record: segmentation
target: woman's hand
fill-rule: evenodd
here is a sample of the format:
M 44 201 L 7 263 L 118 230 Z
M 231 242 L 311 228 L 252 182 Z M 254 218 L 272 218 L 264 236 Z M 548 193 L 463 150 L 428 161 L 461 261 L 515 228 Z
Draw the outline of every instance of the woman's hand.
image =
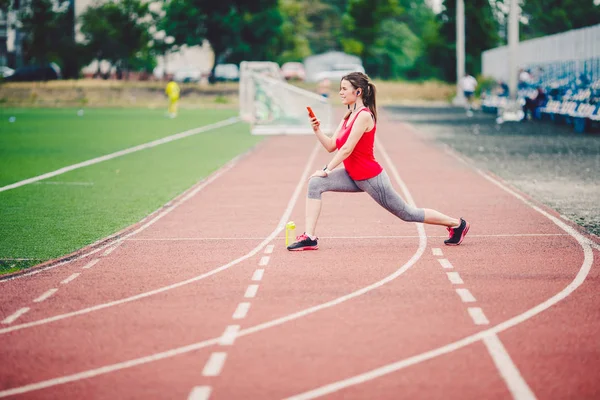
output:
M 313 117 L 315 118 L 311 118 L 311 123 L 313 131 L 315 132 L 320 129 L 320 122 L 317 117 Z
M 326 177 L 328 176 L 326 172 L 323 170 L 318 170 L 310 176 L 312 177 L 310 178 L 315 177 Z

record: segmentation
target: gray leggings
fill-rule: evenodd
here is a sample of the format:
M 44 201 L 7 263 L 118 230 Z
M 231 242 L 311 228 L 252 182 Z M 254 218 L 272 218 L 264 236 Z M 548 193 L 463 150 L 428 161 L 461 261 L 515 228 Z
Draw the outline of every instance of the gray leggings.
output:
M 407 204 L 394 189 L 386 172 L 384 171 L 372 178 L 364 180 L 353 180 L 344 168 L 338 168 L 330 173 L 327 177 L 314 177 L 309 180 L 308 189 L 308 198 L 313 199 L 321 199 L 322 193 L 330 191 L 335 192 L 366 192 L 378 203 L 387 210 L 404 221 L 411 222 L 424 222 L 424 210 Z

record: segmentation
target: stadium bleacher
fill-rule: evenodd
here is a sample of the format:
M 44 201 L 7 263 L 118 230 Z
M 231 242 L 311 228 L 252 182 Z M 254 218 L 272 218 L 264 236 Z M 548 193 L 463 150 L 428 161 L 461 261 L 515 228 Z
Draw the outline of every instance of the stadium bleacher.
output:
M 600 123 L 600 58 L 576 62 L 575 61 L 530 65 L 525 68 L 532 78 L 525 82 L 519 82 L 518 99 L 521 105 L 525 105 L 527 98 L 532 99 L 536 97 L 538 88 L 542 88 L 547 96 L 546 104 L 540 104 L 532 114 L 532 119 L 543 120 L 550 120 L 556 123 L 568 124 L 573 126 L 575 131 L 579 133 L 596 131 Z M 500 89 L 496 88 L 482 94 L 481 108 L 483 112 L 496 113 L 507 105 L 508 99 L 507 94 L 498 95 Z

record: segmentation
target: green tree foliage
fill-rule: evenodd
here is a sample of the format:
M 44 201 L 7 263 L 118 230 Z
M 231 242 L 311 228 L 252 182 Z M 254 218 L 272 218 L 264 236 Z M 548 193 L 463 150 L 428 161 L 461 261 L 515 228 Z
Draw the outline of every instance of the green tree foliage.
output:
M 11 5 L 12 1 L 13 0 L 0 0 L 0 12 L 2 12 L 6 13 L 9 9 Z
M 87 9 L 80 17 L 82 23 L 81 32 L 85 38 L 87 50 L 93 59 L 108 61 L 119 70 L 129 71 L 131 61 L 139 57 L 146 57 L 150 40 L 149 28 L 152 24 L 153 16 L 148 7 L 148 3 L 137 0 L 114 0 L 101 4 L 97 4 Z
M 384 32 L 381 29 L 383 22 L 389 19 L 393 19 L 401 14 L 402 10 L 397 0 L 349 0 L 347 7 L 346 12 L 343 16 L 343 23 L 345 35 L 341 41 L 344 51 L 361 57 L 366 70 L 377 75 L 378 65 L 381 61 L 387 59 L 380 57 L 378 58 L 374 56 L 378 51 L 376 42 Z
M 489 0 L 470 0 L 465 2 L 465 24 L 466 72 L 475 75 L 481 72 L 481 53 L 485 50 L 499 46 L 498 24 Z M 440 22 L 440 34 L 443 39 L 434 43 L 430 49 L 431 61 L 441 70 L 443 79 L 450 81 L 456 81 L 456 0 L 443 0 L 444 10 L 439 14 Z
M 600 23 L 600 5 L 595 5 L 593 0 L 524 0 L 522 7 L 522 14 L 528 19 L 528 24 L 521 24 L 520 29 L 522 40 L 563 32 L 569 30 L 590 26 Z
M 197 0 L 171 0 L 165 6 L 166 16 L 165 30 L 169 36 L 174 36 L 176 44 L 200 45 L 204 39 L 208 40 L 215 55 L 215 65 L 226 60 L 237 61 L 244 60 L 273 60 L 281 50 L 281 27 L 283 20 L 277 0 L 237 0 L 219 1 Z
M 415 34 L 410 29 L 406 23 L 399 22 L 393 19 L 386 19 L 381 26 L 382 35 L 380 34 L 374 44 L 372 53 L 373 57 L 370 73 L 381 78 L 388 79 L 394 79 L 406 76 L 407 71 L 411 69 L 422 52 L 421 42 Z
M 308 16 L 310 9 L 308 2 L 296 0 L 280 0 L 280 10 L 282 15 L 283 21 L 281 28 L 281 53 L 278 58 L 279 63 L 283 63 L 289 61 L 300 61 L 311 54 L 309 40 L 309 36 L 312 29 L 312 24 L 308 21 Z
M 64 43 L 57 39 L 65 36 L 66 20 L 66 13 L 68 9 L 69 2 L 66 0 L 55 2 L 51 0 L 32 0 L 28 7 L 23 7 L 19 13 L 18 17 L 21 25 L 21 30 L 25 35 L 23 43 L 23 52 L 25 63 L 41 63 L 56 62 L 61 63 L 61 51 Z
M 348 4 L 348 0 L 305 0 L 301 2 L 307 4 L 306 16 L 312 28 L 307 35 L 310 47 L 313 53 L 317 54 L 332 50 L 342 50 L 342 39 L 344 39 L 344 30 L 341 16 L 345 13 Z

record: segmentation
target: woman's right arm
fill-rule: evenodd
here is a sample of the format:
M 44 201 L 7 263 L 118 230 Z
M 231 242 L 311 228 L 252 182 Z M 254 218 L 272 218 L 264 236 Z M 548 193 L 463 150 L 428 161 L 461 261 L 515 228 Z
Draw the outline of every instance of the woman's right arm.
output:
M 320 122 L 316 117 L 311 119 L 311 124 L 314 132 L 320 142 L 326 150 L 330 153 L 337 149 L 336 144 L 336 139 L 342 127 L 343 119 L 340 123 L 336 129 L 335 133 L 330 137 L 324 134 L 320 129 Z

